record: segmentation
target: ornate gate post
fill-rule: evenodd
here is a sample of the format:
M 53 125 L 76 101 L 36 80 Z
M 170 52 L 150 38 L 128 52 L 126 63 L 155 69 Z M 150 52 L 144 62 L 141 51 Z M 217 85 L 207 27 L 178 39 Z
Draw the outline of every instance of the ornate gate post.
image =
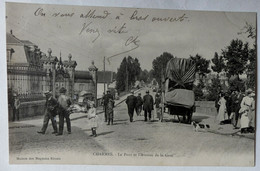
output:
M 98 68 L 94 65 L 94 61 L 92 61 L 92 64 L 89 68 L 90 73 L 91 73 L 94 84 L 94 99 L 95 105 L 97 108 L 97 74 Z

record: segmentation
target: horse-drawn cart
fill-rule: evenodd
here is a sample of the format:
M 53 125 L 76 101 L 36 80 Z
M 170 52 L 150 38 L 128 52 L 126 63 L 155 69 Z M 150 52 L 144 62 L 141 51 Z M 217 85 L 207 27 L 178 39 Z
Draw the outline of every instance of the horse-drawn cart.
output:
M 167 64 L 166 71 L 164 75 L 164 79 L 163 81 L 165 89 L 164 88 L 162 99 L 164 107 L 168 108 L 168 110 L 169 114 L 173 115 L 177 115 L 179 121 L 180 123 L 180 119 L 179 116 L 183 116 L 183 121 L 187 123 L 191 123 L 192 115 L 195 110 L 195 96 L 193 90 L 193 83 L 195 79 L 195 64 L 192 60 L 188 59 L 176 58 L 172 58 Z

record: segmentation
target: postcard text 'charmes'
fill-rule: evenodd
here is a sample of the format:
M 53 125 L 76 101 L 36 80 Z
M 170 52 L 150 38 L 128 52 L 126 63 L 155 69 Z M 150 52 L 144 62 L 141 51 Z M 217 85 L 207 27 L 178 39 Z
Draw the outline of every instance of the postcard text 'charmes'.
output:
M 34 16 L 39 17 L 67 18 L 70 19 L 70 18 L 77 19 L 81 22 L 78 34 L 79 36 L 91 38 L 91 42 L 94 43 L 98 41 L 104 34 L 114 36 L 121 35 L 125 35 L 126 39 L 124 45 L 125 46 L 130 48 L 123 52 L 110 56 L 113 57 L 123 53 L 126 53 L 138 48 L 140 46 L 141 40 L 138 38 L 141 36 L 139 32 L 137 33 L 129 30 L 135 30 L 136 25 L 132 28 L 133 27 L 132 23 L 135 22 L 138 24 L 142 24 L 142 22 L 159 23 L 159 24 L 170 23 L 180 23 L 189 21 L 189 17 L 184 13 L 180 14 L 176 16 L 154 16 L 153 14 L 149 14 L 148 12 L 144 13 L 141 9 L 130 9 L 126 11 L 122 12 L 116 12 L 110 11 L 106 9 L 102 10 L 98 9 L 92 9 L 88 10 L 84 13 L 70 10 L 66 11 L 60 10 L 62 11 L 50 11 L 46 12 L 41 6 L 34 11 Z M 106 22 L 114 20 L 118 21 L 113 25 L 111 21 L 111 23 L 107 28 L 99 24 L 94 23 L 101 20 L 110 20 Z M 131 24 L 128 23 L 131 22 Z

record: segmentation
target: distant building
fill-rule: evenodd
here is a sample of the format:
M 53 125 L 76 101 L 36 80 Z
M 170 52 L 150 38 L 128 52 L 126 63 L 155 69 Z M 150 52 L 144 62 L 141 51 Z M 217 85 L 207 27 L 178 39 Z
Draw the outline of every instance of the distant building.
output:
M 107 89 L 108 91 L 109 86 L 113 81 L 113 72 L 111 71 L 98 71 L 97 74 L 97 97 L 100 98 L 101 98 L 104 92 L 106 93 Z

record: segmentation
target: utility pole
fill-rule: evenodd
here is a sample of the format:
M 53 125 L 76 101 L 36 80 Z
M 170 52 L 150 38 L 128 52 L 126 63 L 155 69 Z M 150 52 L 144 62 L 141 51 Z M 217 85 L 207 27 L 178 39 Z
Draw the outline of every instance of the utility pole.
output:
M 127 58 L 126 59 L 126 91 L 128 91 L 128 65 L 127 67 L 128 63 Z
M 105 56 L 103 62 L 103 68 L 104 66 L 103 70 L 103 74 L 104 88 L 104 95 L 106 90 L 105 86 L 106 88 L 105 83 Z

